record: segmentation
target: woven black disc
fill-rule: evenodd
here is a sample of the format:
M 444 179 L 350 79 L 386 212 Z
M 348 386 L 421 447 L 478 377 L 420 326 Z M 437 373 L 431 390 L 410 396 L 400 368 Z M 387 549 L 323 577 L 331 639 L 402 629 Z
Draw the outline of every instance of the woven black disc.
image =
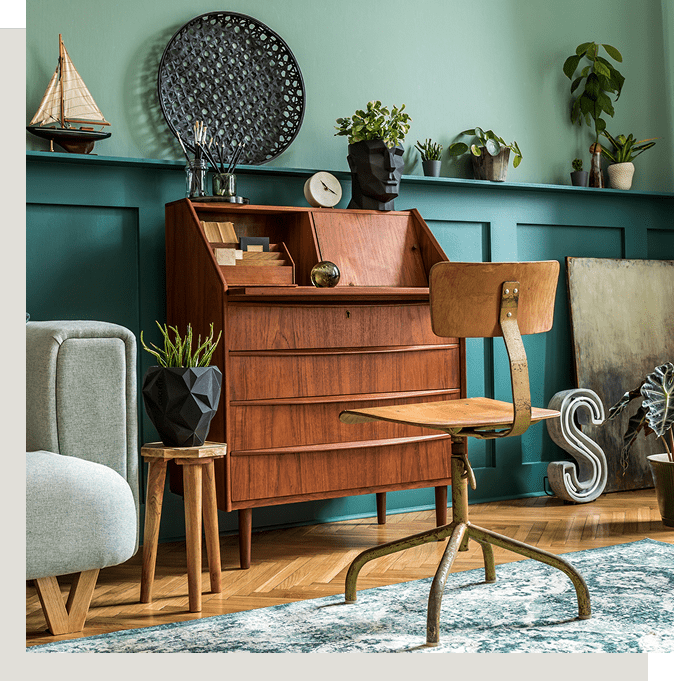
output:
M 224 144 L 227 163 L 240 140 L 247 143 L 238 163 L 258 165 L 276 158 L 292 143 L 300 129 L 305 109 L 304 83 L 298 64 L 286 43 L 273 31 L 252 17 L 232 12 L 213 12 L 196 17 L 183 26 L 169 41 L 161 59 L 158 75 L 158 93 L 161 109 L 171 131 L 180 136 L 187 147 L 194 151 L 194 125 L 198 120 L 207 126 L 207 138 Z

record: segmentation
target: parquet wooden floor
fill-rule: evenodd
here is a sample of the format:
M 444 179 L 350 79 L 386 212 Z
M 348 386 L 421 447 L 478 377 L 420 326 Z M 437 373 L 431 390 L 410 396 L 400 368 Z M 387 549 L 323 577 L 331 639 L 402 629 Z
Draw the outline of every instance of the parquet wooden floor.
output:
M 185 542 L 166 543 L 159 546 L 152 604 L 138 603 L 142 550 L 125 564 L 101 570 L 84 632 L 55 637 L 48 634 L 35 588 L 27 583 L 26 643 L 30 645 L 120 630 L 194 619 L 330 595 L 343 594 L 345 574 L 351 560 L 365 548 L 432 528 L 434 524 L 434 510 L 390 515 L 383 526 L 377 524 L 376 517 L 253 533 L 252 562 L 249 570 L 239 570 L 238 536 L 221 536 L 223 589 L 221 594 L 211 594 L 204 552 L 202 613 L 188 613 Z M 594 502 L 581 505 L 566 504 L 556 498 L 545 497 L 470 505 L 470 518 L 474 523 L 537 546 L 556 554 L 650 538 L 674 544 L 674 528 L 667 528 L 661 522 L 653 489 L 606 494 Z M 358 590 L 433 576 L 446 544 L 444 540 L 374 560 L 364 567 L 358 581 Z M 481 549 L 472 541 L 469 551 L 460 553 L 453 567 L 453 572 L 482 567 Z M 512 553 L 494 547 L 496 565 L 522 559 Z M 69 589 L 69 578 L 62 578 L 63 594 Z

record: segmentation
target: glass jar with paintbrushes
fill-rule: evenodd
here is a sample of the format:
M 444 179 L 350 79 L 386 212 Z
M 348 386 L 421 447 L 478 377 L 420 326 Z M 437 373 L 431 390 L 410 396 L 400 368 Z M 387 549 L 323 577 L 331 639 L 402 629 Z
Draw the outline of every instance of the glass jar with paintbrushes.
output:
M 223 199 L 231 201 L 237 201 L 237 191 L 236 176 L 233 172 L 244 148 L 246 142 L 239 142 L 230 158 L 229 163 L 226 163 L 226 153 L 224 148 L 224 144 L 216 145 L 216 148 L 220 162 L 219 173 L 217 166 L 212 178 L 212 192 L 214 196 L 223 197 Z

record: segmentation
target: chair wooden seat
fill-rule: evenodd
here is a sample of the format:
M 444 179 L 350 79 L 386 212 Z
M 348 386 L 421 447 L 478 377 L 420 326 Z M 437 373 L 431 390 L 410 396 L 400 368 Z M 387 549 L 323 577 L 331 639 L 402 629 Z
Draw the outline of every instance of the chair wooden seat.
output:
M 514 412 L 512 403 L 481 397 L 472 398 L 393 406 L 379 407 L 343 411 L 340 415 L 340 420 L 345 423 L 361 423 L 371 421 L 387 421 L 437 429 L 458 434 L 466 427 L 496 429 L 512 426 Z M 560 416 L 560 411 L 533 407 L 531 411 L 531 423 Z
M 458 551 L 467 551 L 470 538 L 480 544 L 484 556 L 486 582 L 493 582 L 496 578 L 492 544 L 558 568 L 570 578 L 575 588 L 580 619 L 588 619 L 591 613 L 589 593 L 583 578 L 570 563 L 556 555 L 472 524 L 468 518 L 468 483 L 475 490 L 476 479 L 470 464 L 466 444 L 467 438 L 490 439 L 519 436 L 534 422 L 561 416 L 557 410 L 531 407 L 528 367 L 521 335 L 547 332 L 552 326 L 559 263 L 555 261 L 513 263 L 462 263 L 440 262 L 431 268 L 429 284 L 432 328 L 436 335 L 450 338 L 503 337 L 510 363 L 512 403 L 480 397 L 392 406 L 346 410 L 339 415 L 343 423 L 357 424 L 372 421 L 386 421 L 433 429 L 448 433 L 447 446 L 451 448 L 452 521 L 448 524 L 363 551 L 352 562 L 346 575 L 345 598 L 347 603 L 356 602 L 356 582 L 360 570 L 370 560 L 429 542 L 450 538 L 430 588 L 427 619 L 427 645 L 438 645 L 441 601 L 447 577 Z

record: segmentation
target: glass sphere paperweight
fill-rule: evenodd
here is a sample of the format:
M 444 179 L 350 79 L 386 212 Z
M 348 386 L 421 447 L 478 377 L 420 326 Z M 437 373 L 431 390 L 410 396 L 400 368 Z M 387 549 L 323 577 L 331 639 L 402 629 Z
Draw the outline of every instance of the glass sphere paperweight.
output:
M 317 287 L 332 287 L 336 286 L 340 279 L 340 272 L 337 265 L 329 261 L 323 261 L 316 264 L 311 271 L 311 280 L 313 285 Z

